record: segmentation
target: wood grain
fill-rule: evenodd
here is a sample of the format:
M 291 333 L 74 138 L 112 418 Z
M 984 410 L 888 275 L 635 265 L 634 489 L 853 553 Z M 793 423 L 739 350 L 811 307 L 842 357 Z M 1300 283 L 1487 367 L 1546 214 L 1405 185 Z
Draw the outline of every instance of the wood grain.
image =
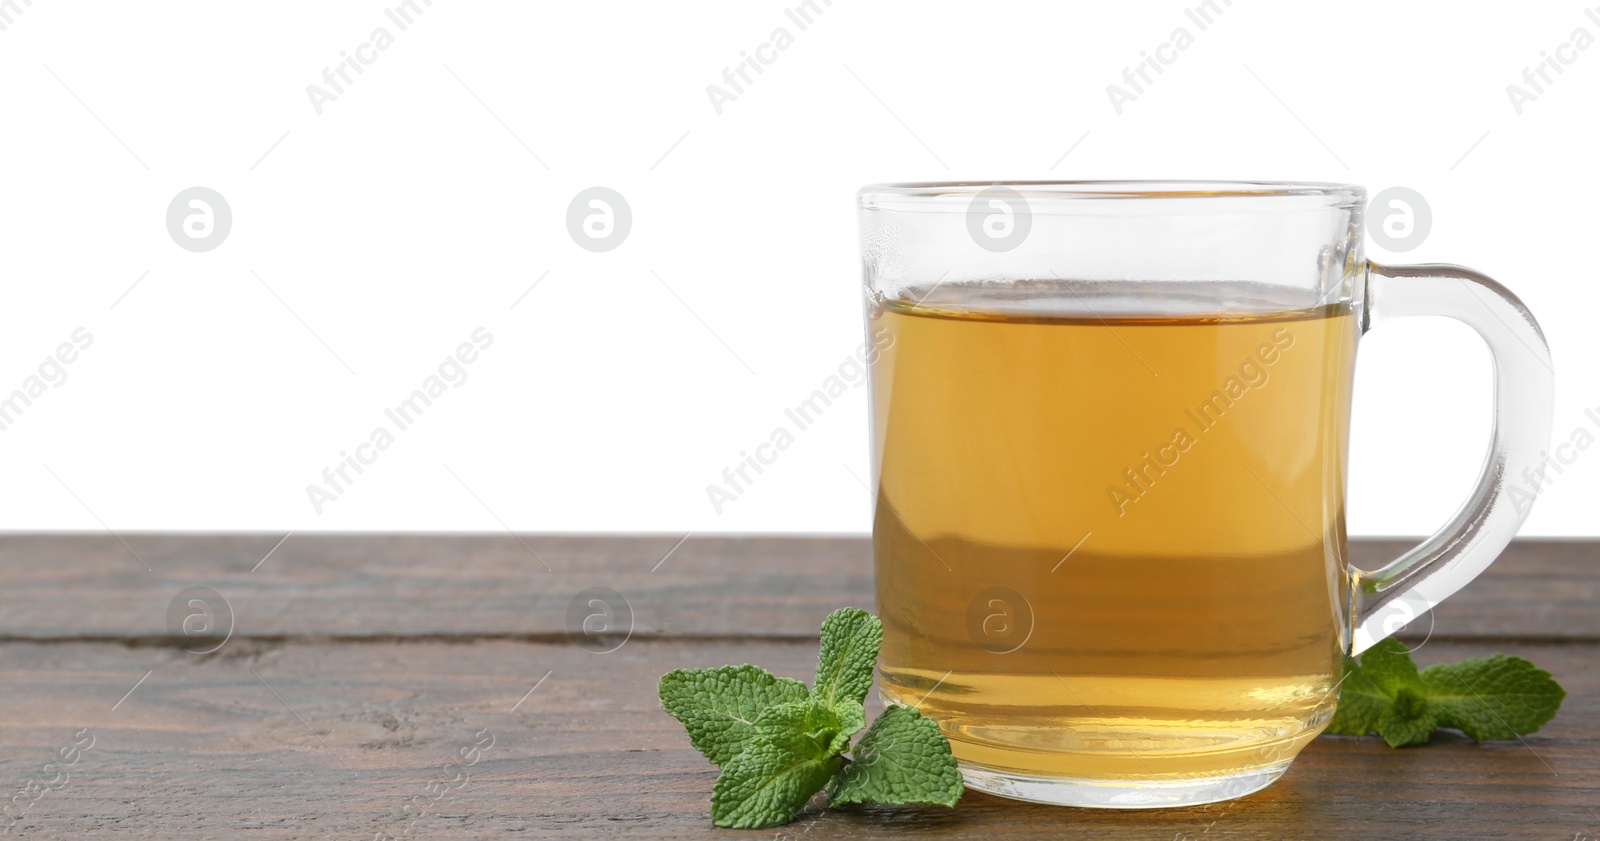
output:
M 165 610 L 175 594 L 190 586 L 211 586 L 228 600 L 237 616 L 237 634 L 247 638 L 431 636 L 467 635 L 531 639 L 566 634 L 566 609 L 576 594 L 596 585 L 616 590 L 630 603 L 638 636 L 811 638 L 825 613 L 847 604 L 871 608 L 871 552 L 866 538 L 690 537 L 672 552 L 682 535 L 607 537 L 532 535 L 292 535 L 262 561 L 283 535 L 135 535 L 0 535 L 0 639 L 149 639 L 166 635 Z M 1594 573 L 1600 552 L 1592 542 L 1518 540 L 1487 572 L 1435 612 L 1430 632 L 1441 639 L 1501 637 L 1600 641 L 1600 577 Z M 1376 567 L 1395 557 L 1414 541 L 1364 541 L 1351 544 L 1357 566 Z M 1420 622 L 1414 635 L 1430 633 Z
M 381 831 L 401 838 L 405 804 L 460 759 L 460 749 L 494 737 L 462 788 L 449 791 L 414 827 L 413 837 L 599 838 L 631 833 L 643 838 L 772 837 L 778 833 L 714 831 L 706 813 L 715 770 L 690 748 L 682 731 L 656 704 L 653 684 L 665 668 L 757 661 L 791 677 L 809 678 L 816 648 L 805 642 L 689 642 L 635 639 L 603 655 L 573 646 L 508 641 L 246 645 L 231 642 L 215 655 L 97 643 L 0 645 L 0 744 L 5 749 L 0 781 L 18 786 L 84 727 L 95 739 L 64 786 L 41 797 L 18 827 L 32 837 L 81 838 L 92 834 L 173 839 L 255 837 L 372 839 Z M 1424 748 L 1391 750 L 1375 739 L 1319 738 L 1281 781 L 1255 796 L 1213 807 L 1134 812 L 1065 809 L 1016 803 L 969 792 L 957 808 L 876 808 L 811 815 L 780 833 L 804 838 L 1258 838 L 1570 838 L 1600 829 L 1600 751 L 1593 723 L 1600 714 L 1600 650 L 1590 644 L 1525 644 L 1492 647 L 1529 658 L 1552 671 L 1571 693 L 1559 717 L 1524 743 L 1478 745 L 1450 736 Z M 1487 654 L 1483 644 L 1428 643 L 1417 654 L 1422 662 Z M 116 710 L 111 708 L 147 670 L 152 673 Z
M 754 662 L 801 679 L 814 669 L 817 624 L 834 607 L 872 602 L 868 546 L 859 538 L 728 538 L 445 535 L 293 535 L 262 561 L 283 535 L 0 535 L 0 779 L 8 802 L 32 780 L 60 781 L 33 799 L 11 834 L 31 838 L 141 837 L 166 839 L 581 838 L 956 838 L 1007 839 L 1600 838 L 1600 614 L 1595 609 L 1594 542 L 1521 541 L 1481 579 L 1446 604 L 1417 655 L 1422 664 L 1502 651 L 1523 655 L 1554 674 L 1570 693 L 1559 717 L 1526 741 L 1480 745 L 1446 735 L 1425 747 L 1393 751 L 1374 739 L 1317 739 L 1281 781 L 1248 799 L 1201 808 L 1120 812 L 1043 807 L 968 793 L 956 809 L 870 808 L 808 814 L 789 827 L 756 833 L 715 830 L 706 814 L 715 773 L 655 702 L 656 676 L 670 668 Z M 221 591 L 236 613 L 234 634 L 217 652 L 193 655 L 167 633 L 166 607 L 180 590 L 197 584 Z M 624 593 L 636 617 L 631 633 L 591 638 L 569 633 L 566 608 L 578 592 L 598 585 Z M 1356 543 L 1357 563 L 1375 567 L 1409 543 Z M 76 761 L 65 773 L 46 767 L 65 747 Z

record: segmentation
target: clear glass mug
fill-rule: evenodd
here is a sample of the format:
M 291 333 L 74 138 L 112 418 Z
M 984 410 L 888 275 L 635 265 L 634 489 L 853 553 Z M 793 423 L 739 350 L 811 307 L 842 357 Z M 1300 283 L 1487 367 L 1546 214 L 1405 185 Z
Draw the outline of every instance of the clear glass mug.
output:
M 1364 189 L 1336 184 L 1051 182 L 872 185 L 858 195 L 872 365 L 874 548 L 878 610 L 884 625 L 879 684 L 885 700 L 917 706 L 948 734 L 968 785 L 996 795 L 1048 803 L 1127 808 L 1191 805 L 1243 796 L 1275 781 L 1334 713 L 1343 654 L 1361 652 L 1465 585 L 1500 553 L 1528 514 L 1531 498 L 1509 483 L 1539 463 L 1551 426 L 1552 382 L 1548 348 L 1532 315 L 1512 293 L 1480 273 L 1448 265 L 1384 267 L 1362 258 Z M 1478 485 L 1452 520 L 1426 542 L 1378 570 L 1358 570 L 1347 563 L 1344 506 L 1350 400 L 1357 340 L 1378 323 L 1410 315 L 1446 315 L 1477 329 L 1493 352 L 1495 392 L 1493 437 Z

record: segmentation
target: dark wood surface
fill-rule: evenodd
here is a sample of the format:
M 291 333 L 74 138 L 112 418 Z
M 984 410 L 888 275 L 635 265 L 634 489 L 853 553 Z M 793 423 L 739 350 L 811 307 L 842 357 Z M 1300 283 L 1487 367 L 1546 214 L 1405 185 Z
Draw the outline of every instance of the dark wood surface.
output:
M 842 604 L 871 605 L 868 544 L 860 538 L 712 538 L 680 535 L 637 537 L 293 535 L 262 561 L 280 535 L 0 535 L 0 781 L 9 802 L 33 780 L 44 784 L 10 834 L 30 838 L 457 838 L 1018 838 L 1205 839 L 1600 838 L 1600 612 L 1596 608 L 1598 543 L 1575 541 L 1520 541 L 1487 574 L 1443 606 L 1432 626 L 1413 629 L 1419 663 L 1514 652 L 1551 671 L 1570 693 L 1557 719 L 1521 742 L 1478 745 L 1447 735 L 1426 747 L 1393 751 L 1374 739 L 1318 738 L 1278 783 L 1243 800 L 1201 808 L 1116 812 L 1039 807 L 968 792 L 957 808 L 869 808 L 808 815 L 787 828 L 745 832 L 715 830 L 706 814 L 714 773 L 655 701 L 654 682 L 668 668 L 754 662 L 795 678 L 810 678 L 819 619 Z M 190 586 L 211 587 L 228 600 L 235 617 L 233 636 L 213 654 L 188 653 L 196 642 L 167 635 L 167 604 Z M 567 634 L 566 606 L 580 591 L 599 586 L 622 593 L 635 615 L 632 632 L 593 640 Z M 1357 562 L 1377 566 L 1405 542 L 1357 543 Z M 46 769 L 65 747 L 74 765 Z M 432 803 L 414 822 L 407 804 Z

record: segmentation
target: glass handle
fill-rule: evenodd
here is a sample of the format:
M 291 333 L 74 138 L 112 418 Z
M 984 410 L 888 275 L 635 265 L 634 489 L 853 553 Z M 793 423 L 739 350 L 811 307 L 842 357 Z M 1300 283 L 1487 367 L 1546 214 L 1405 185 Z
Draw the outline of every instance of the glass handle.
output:
M 1494 280 L 1464 267 L 1442 264 L 1390 267 L 1368 263 L 1363 331 L 1395 318 L 1422 315 L 1447 316 L 1470 326 L 1482 336 L 1491 352 L 1494 374 L 1494 415 L 1489 449 L 1475 489 L 1449 522 L 1428 540 L 1380 569 L 1371 571 L 1351 570 L 1354 655 L 1387 637 L 1466 585 L 1499 555 L 1530 513 L 1551 431 L 1553 410 L 1553 370 L 1548 345 L 1534 316 L 1513 293 Z

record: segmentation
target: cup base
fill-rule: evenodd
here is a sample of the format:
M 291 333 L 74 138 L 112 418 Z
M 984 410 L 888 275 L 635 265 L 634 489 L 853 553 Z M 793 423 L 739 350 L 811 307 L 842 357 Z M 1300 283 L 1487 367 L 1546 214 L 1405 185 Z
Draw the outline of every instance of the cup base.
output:
M 1025 776 L 961 763 L 961 771 L 966 787 L 1004 798 L 1045 804 L 1108 809 L 1149 809 L 1194 806 L 1236 799 L 1263 789 L 1279 778 L 1289 768 L 1290 760 L 1225 776 L 1155 781 L 1115 781 Z

